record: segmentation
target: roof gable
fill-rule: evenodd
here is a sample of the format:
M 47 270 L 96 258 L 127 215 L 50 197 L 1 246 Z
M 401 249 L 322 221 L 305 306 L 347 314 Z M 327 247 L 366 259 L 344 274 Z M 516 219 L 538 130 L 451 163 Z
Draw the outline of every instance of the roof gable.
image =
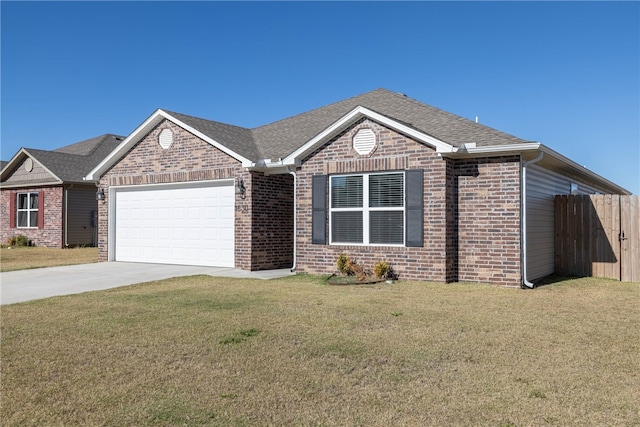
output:
M 1 179 L 3 183 L 8 183 L 7 181 L 20 166 L 24 160 L 28 157 L 41 166 L 51 177 L 45 181 L 43 176 L 37 181 L 41 183 L 64 183 L 83 182 L 84 175 L 94 167 L 117 146 L 123 137 L 110 134 L 100 136 L 63 147 L 52 151 L 27 148 L 22 148 L 8 163 L 2 170 Z M 16 185 L 20 182 L 27 184 L 35 181 L 31 179 L 19 179 L 10 185 Z
M 477 146 L 498 145 L 507 145 L 528 142 L 519 138 L 474 122 L 470 120 L 420 102 L 401 94 L 384 89 L 379 89 L 357 96 L 254 129 L 254 137 L 262 152 L 269 153 L 271 157 L 285 158 L 322 133 L 359 106 L 385 117 L 395 123 L 402 124 L 407 129 L 411 129 L 453 147 L 459 147 L 467 143 L 475 142 Z
M 98 180 L 100 176 L 115 164 L 132 148 L 139 142 L 153 129 L 165 119 L 170 121 L 241 162 L 246 167 L 252 166 L 254 162 L 249 158 L 231 148 L 232 147 L 247 155 L 258 156 L 258 151 L 253 142 L 249 130 L 240 127 L 234 126 L 158 109 L 126 138 L 106 157 L 86 174 L 85 180 Z
M 438 152 L 452 152 L 454 147 L 420 131 L 408 125 L 389 118 L 376 112 L 362 106 L 358 106 L 335 122 L 319 134 L 285 158 L 282 163 L 291 165 L 299 163 L 305 157 L 326 141 L 339 133 L 352 124 L 365 117 L 370 119 L 433 147 Z
M 8 163 L 6 168 L 2 170 L 1 180 L 3 188 L 9 187 L 20 186 L 60 184 L 62 181 L 59 177 L 40 162 L 38 160 L 36 156 L 38 150 L 30 150 L 22 148 Z M 26 167 L 27 161 L 29 161 L 29 168 Z M 30 152 L 35 151 L 35 153 Z

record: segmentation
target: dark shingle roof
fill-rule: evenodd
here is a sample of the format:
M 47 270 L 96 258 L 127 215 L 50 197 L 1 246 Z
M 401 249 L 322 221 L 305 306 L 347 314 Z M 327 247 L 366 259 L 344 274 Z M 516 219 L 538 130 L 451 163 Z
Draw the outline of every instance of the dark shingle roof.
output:
M 477 146 L 514 144 L 528 142 L 521 139 L 425 104 L 401 94 L 384 89 L 378 89 L 373 91 L 257 128 L 253 130 L 255 138 L 263 152 L 268 152 L 271 157 L 284 157 L 294 151 L 352 110 L 359 106 L 364 107 L 409 126 L 455 147 L 465 143 L 476 142 Z
M 428 105 L 401 94 L 384 89 L 378 89 L 259 127 L 251 129 L 220 123 L 172 112 L 166 112 L 246 158 L 255 161 L 265 158 L 284 158 L 305 144 L 358 106 L 362 106 L 456 147 L 466 143 L 475 142 L 477 146 L 502 145 L 523 143 L 527 141 Z
M 104 135 L 73 144 L 51 151 L 35 149 L 25 149 L 31 156 L 64 182 L 82 182 L 84 176 L 96 166 L 121 143 L 124 137 L 110 134 Z
M 221 144 L 244 157 L 251 160 L 256 160 L 262 157 L 258 149 L 254 140 L 251 130 L 246 128 L 203 119 L 165 110 L 169 114 Z

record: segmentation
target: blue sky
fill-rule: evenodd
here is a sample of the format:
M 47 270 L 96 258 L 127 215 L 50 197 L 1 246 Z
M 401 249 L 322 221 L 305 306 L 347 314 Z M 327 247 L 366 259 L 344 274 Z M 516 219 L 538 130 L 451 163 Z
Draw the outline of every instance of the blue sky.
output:
M 381 87 L 398 92 L 440 108 L 523 138 L 544 144 L 635 193 L 640 193 L 640 3 L 636 2 L 333 2 L 235 3 L 213 2 L 1 2 L 1 159 L 8 160 L 22 147 L 52 149 L 105 133 L 127 135 L 159 108 L 246 127 L 255 127 Z

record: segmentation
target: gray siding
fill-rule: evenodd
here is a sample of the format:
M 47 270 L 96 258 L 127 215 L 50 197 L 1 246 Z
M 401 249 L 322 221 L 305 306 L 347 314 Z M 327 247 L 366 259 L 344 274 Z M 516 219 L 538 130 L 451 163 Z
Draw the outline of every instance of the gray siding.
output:
M 58 182 L 58 180 L 48 172 L 37 162 L 33 160 L 33 168 L 29 173 L 24 167 L 24 160 L 15 168 L 3 183 L 7 185 L 38 183 L 50 183 Z
M 94 216 L 98 208 L 96 198 L 96 188 L 70 188 L 67 192 L 66 231 L 66 243 L 70 246 L 95 246 L 97 225 Z
M 594 194 L 597 190 L 590 186 L 567 177 L 545 169 L 534 164 L 527 167 L 526 184 L 526 209 L 527 222 L 526 226 L 527 278 L 530 282 L 554 273 L 554 195 L 571 194 L 571 183 L 578 184 L 577 194 Z

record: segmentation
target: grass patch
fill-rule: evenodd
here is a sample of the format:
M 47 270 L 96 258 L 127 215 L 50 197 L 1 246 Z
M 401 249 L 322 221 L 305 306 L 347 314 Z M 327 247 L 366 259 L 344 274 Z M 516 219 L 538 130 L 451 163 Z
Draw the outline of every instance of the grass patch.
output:
M 387 425 L 640 425 L 640 377 L 637 370 L 640 351 L 640 284 L 596 279 L 570 280 L 532 290 L 518 290 L 482 285 L 405 282 L 357 287 L 328 287 L 321 277 L 299 276 L 267 281 L 196 276 L 4 306 L 1 319 L 1 418 L 5 425 Z
M 0 272 L 39 268 L 69 265 L 95 263 L 98 259 L 98 248 L 89 247 L 79 248 L 60 249 L 39 247 L 2 247 L 0 250 Z

